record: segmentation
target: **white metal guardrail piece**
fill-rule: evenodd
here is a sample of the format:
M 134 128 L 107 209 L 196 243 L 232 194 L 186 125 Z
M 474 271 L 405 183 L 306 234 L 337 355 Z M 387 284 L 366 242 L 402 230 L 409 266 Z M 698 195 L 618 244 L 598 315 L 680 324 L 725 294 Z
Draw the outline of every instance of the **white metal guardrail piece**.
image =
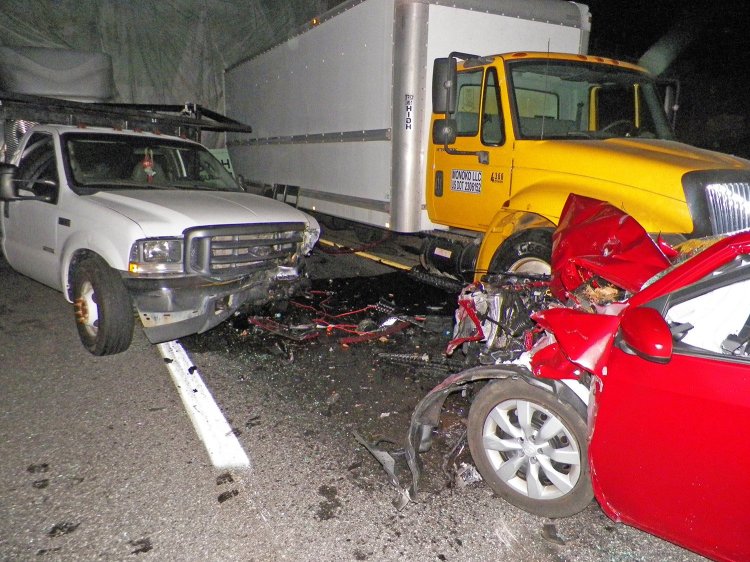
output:
M 186 352 L 178 341 L 169 341 L 157 346 L 166 363 L 172 378 L 199 437 L 203 442 L 213 465 L 218 468 L 242 468 L 251 466 L 248 457 L 199 374 Z

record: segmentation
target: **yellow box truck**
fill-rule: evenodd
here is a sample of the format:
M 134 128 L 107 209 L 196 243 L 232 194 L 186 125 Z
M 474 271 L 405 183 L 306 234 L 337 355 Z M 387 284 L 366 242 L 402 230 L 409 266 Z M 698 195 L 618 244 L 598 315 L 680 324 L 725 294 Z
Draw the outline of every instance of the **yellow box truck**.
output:
M 552 232 L 569 192 L 609 201 L 635 217 L 648 231 L 680 239 L 750 228 L 750 161 L 683 145 L 675 140 L 666 111 L 673 103 L 669 90 L 640 66 L 587 54 L 591 17 L 586 5 L 558 0 L 454 0 L 448 5 L 434 0 L 367 0 L 349 2 L 316 20 L 286 41 L 225 71 L 227 115 L 255 125 L 252 139 L 228 139 L 234 169 L 252 184 L 294 186 L 300 206 L 328 215 L 423 237 L 422 263 L 428 271 L 468 281 L 489 272 L 510 271 L 540 273 L 548 270 Z

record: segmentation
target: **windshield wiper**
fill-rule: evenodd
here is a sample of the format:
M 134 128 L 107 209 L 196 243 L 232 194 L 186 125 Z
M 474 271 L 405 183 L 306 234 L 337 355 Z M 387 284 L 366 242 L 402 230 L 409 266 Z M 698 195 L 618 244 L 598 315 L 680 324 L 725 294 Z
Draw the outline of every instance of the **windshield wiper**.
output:
M 155 189 L 164 190 L 176 189 L 174 187 L 167 185 L 150 185 L 141 183 L 116 181 L 114 182 L 102 181 L 100 182 L 94 182 L 78 184 L 80 188 L 86 189 L 90 189 L 98 191 L 123 190 L 134 189 L 144 189 L 151 190 Z

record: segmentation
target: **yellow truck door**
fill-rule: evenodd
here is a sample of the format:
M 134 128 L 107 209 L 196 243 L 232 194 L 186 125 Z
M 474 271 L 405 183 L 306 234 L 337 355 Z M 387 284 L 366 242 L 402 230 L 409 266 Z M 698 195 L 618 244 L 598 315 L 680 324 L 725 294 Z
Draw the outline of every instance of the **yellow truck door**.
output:
M 451 149 L 470 154 L 449 154 L 442 145 L 431 145 L 428 167 L 427 203 L 429 216 L 433 222 L 449 226 L 485 232 L 493 217 L 509 197 L 512 156 L 512 144 L 509 140 L 506 119 L 502 110 L 507 101 L 502 99 L 498 71 L 491 66 L 486 68 L 470 69 L 459 73 L 457 83 L 457 104 L 456 113 L 450 116 L 456 121 L 457 139 Z

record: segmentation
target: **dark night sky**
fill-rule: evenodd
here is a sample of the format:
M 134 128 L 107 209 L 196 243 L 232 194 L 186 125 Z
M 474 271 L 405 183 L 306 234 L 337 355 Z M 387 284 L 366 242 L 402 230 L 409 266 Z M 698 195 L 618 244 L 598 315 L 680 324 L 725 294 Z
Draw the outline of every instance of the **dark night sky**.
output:
M 694 38 L 664 74 L 679 78 L 681 83 L 680 110 L 677 123 L 677 137 L 690 143 L 750 157 L 750 77 L 750 6 L 706 0 L 579 0 L 589 6 L 593 18 L 590 53 L 635 61 L 682 17 L 687 17 L 685 28 L 693 32 Z
M 636 0 L 581 0 L 581 2 L 588 5 L 593 17 L 593 25 L 591 41 L 591 52 L 626 59 L 636 59 L 668 29 L 673 21 L 684 11 L 682 2 L 671 0 L 652 1 Z
M 677 19 L 688 14 L 693 14 L 692 27 L 696 30 L 697 39 L 690 50 L 711 52 L 726 48 L 750 46 L 749 34 L 746 29 L 750 12 L 748 7 L 740 4 L 731 6 L 720 1 L 694 0 L 578 0 L 588 5 L 593 15 L 592 50 L 609 51 L 623 58 L 630 56 L 636 58 L 670 28 Z

